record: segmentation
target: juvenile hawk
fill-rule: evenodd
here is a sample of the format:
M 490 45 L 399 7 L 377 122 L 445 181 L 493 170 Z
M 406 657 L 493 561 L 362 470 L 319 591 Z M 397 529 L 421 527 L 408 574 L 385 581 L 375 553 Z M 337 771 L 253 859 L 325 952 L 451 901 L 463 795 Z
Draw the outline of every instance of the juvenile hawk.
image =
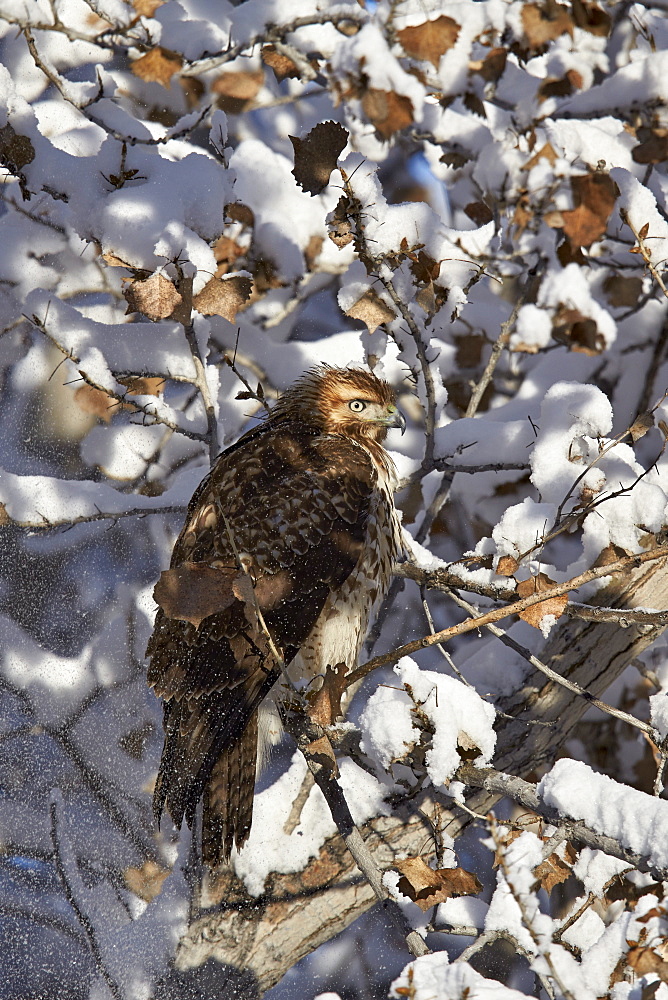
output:
M 383 444 L 388 428 L 406 426 L 389 385 L 368 371 L 320 366 L 308 371 L 284 393 L 267 418 L 224 452 L 194 494 L 168 570 L 155 593 L 160 607 L 146 654 L 151 658 L 147 681 L 164 703 L 165 742 L 154 794 L 154 810 L 158 821 L 165 806 L 176 825 L 192 824 L 199 799 L 203 798 L 202 849 L 204 862 L 213 868 L 228 858 L 234 844 L 241 849 L 250 832 L 258 749 L 258 710 L 281 675 L 266 635 L 238 583 L 253 584 L 254 601 L 293 678 L 308 678 L 323 674 L 328 665 L 343 663 L 354 669 L 373 607 L 386 592 L 393 563 L 401 547 L 400 522 L 392 500 L 397 475 Z M 239 559 L 251 575 L 241 579 Z M 160 597 L 173 585 L 176 598 Z

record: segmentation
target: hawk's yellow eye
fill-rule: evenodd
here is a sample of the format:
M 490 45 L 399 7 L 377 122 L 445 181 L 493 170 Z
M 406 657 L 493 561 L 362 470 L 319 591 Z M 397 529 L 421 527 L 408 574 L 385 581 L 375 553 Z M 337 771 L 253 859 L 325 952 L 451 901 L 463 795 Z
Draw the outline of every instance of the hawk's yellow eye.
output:
M 362 412 L 366 407 L 367 404 L 361 400 L 351 400 L 348 405 L 352 412 L 358 413 Z

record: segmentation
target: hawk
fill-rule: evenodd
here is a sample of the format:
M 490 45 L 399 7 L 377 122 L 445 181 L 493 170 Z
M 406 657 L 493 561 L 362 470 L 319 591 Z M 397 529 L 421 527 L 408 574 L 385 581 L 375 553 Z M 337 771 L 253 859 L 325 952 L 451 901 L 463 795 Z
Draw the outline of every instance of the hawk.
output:
M 246 842 L 251 828 L 258 745 L 267 742 L 265 718 L 281 674 L 278 652 L 293 679 L 307 681 L 344 662 L 348 671 L 355 667 L 373 608 L 386 592 L 394 561 L 401 548 L 401 524 L 392 498 L 396 485 L 395 467 L 383 444 L 388 428 L 406 428 L 391 387 L 369 371 L 320 365 L 305 373 L 284 393 L 264 421 L 223 452 L 193 496 L 170 563 L 155 591 L 159 609 L 147 651 L 150 661 L 148 683 L 163 701 L 165 741 L 154 793 L 154 812 L 158 823 L 165 807 L 178 828 L 184 820 L 192 827 L 198 802 L 202 798 L 202 858 L 214 870 Z

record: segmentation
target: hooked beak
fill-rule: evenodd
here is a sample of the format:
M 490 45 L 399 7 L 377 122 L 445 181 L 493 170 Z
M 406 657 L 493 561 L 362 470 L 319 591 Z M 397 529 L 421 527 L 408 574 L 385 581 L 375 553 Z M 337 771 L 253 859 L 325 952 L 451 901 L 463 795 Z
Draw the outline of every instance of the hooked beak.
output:
M 405 432 L 406 428 L 406 420 L 404 415 L 397 407 L 393 407 L 390 411 L 390 418 L 388 421 L 387 426 L 391 428 L 397 428 L 401 430 L 402 436 Z

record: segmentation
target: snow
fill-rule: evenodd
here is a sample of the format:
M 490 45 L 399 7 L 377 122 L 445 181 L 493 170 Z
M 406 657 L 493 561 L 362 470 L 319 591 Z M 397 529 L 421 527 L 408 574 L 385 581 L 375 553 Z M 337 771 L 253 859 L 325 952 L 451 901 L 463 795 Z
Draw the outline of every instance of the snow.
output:
M 586 847 L 581 849 L 573 871 L 576 877 L 580 879 L 587 893 L 594 893 L 598 898 L 602 897 L 606 886 L 614 877 L 629 868 L 628 863 L 607 855 L 601 851 Z
M 526 995 L 508 987 L 495 980 L 484 977 L 465 962 L 450 964 L 447 953 L 442 951 L 423 956 L 410 963 L 392 984 L 390 997 L 395 998 L 407 995 L 405 990 L 412 989 L 413 1000 L 433 1000 L 437 997 L 468 997 L 483 1000 L 527 1000 Z
M 629 850 L 645 857 L 651 864 L 660 869 L 668 868 L 668 802 L 621 784 L 606 775 L 595 772 L 583 762 L 564 758 L 558 761 L 539 783 L 538 793 L 547 805 L 559 810 L 560 814 L 583 821 L 594 830 L 612 837 Z

